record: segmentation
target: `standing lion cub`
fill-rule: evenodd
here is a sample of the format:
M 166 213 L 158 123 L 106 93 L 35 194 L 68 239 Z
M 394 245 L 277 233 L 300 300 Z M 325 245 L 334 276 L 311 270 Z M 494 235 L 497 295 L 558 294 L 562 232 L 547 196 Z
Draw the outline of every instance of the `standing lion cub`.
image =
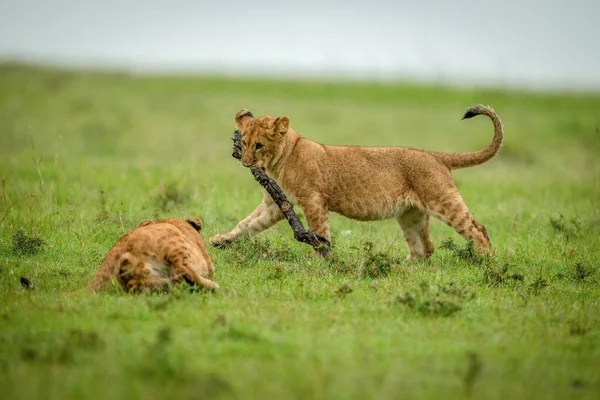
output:
M 490 160 L 498 151 L 503 139 L 503 124 L 492 108 L 480 104 L 467 109 L 463 119 L 482 114 L 488 116 L 493 122 L 494 136 L 490 144 L 482 151 L 463 153 L 445 153 L 398 147 L 331 146 L 317 143 L 302 137 L 291 128 L 289 117 L 276 118 L 268 115 L 256 118 L 244 108 L 235 115 L 235 122 L 242 135 L 242 164 L 249 168 L 264 168 L 268 176 L 275 180 L 290 199 L 301 207 L 311 230 L 329 239 L 328 211 L 333 211 L 353 219 L 367 221 L 395 218 L 399 223 L 409 249 L 409 259 L 427 258 L 435 251 L 429 237 L 429 217 L 433 215 L 449 225 L 465 238 L 473 241 L 483 253 L 491 253 L 491 244 L 485 227 L 473 217 L 455 186 L 450 171 L 454 169 L 475 166 Z M 283 218 L 282 212 L 265 191 L 262 203 L 230 232 L 210 238 L 212 245 L 221 246 L 231 242 L 243 235 L 255 235 L 267 229 Z
M 92 291 L 98 291 L 107 285 L 115 276 L 125 291 L 141 292 L 156 289 L 168 291 L 169 285 L 179 283 L 184 281 L 192 285 L 197 285 L 208 290 L 218 289 L 219 285 L 211 280 L 214 274 L 214 266 L 209 255 L 206 251 L 204 242 L 200 234 L 202 223 L 198 217 L 191 217 L 185 220 L 171 219 L 160 221 L 143 220 L 137 228 L 125 234 L 107 254 L 95 277 L 88 285 L 88 289 Z

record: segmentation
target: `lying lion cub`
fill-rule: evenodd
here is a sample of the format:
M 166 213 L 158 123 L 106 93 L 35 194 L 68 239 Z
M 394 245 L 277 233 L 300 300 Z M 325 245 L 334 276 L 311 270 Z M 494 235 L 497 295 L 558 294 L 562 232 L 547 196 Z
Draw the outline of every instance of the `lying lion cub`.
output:
M 169 285 L 179 283 L 184 281 L 192 285 L 197 285 L 209 290 L 217 289 L 219 285 L 211 280 L 214 274 L 214 266 L 205 248 L 204 242 L 200 234 L 202 223 L 198 217 L 191 217 L 185 220 L 171 219 L 163 221 L 143 220 L 137 228 L 125 234 L 108 253 L 95 277 L 88 285 L 88 290 L 97 291 L 108 285 L 112 277 L 116 277 L 125 291 L 141 292 L 156 289 L 168 291 Z
M 251 168 L 263 167 L 270 177 L 278 183 L 290 199 L 301 207 L 311 230 L 329 239 L 328 211 L 333 211 L 353 219 L 367 221 L 395 218 L 401 227 L 409 249 L 409 260 L 429 257 L 435 250 L 429 238 L 429 215 L 435 216 L 452 227 L 466 239 L 471 240 L 485 253 L 491 253 L 491 244 L 485 227 L 473 217 L 454 184 L 450 170 L 478 165 L 490 160 L 498 151 L 503 139 L 503 128 L 499 118 L 492 108 L 479 104 L 468 109 L 463 118 L 470 118 L 480 114 L 488 116 L 494 124 L 494 136 L 491 143 L 482 151 L 466 153 L 444 153 L 397 147 L 332 146 L 320 144 L 302 137 L 291 128 L 289 118 L 266 116 L 256 118 L 246 109 L 240 110 L 235 117 L 236 126 L 242 133 L 242 165 Z M 270 227 L 283 218 L 282 213 L 266 192 L 261 204 L 230 232 L 214 236 L 210 240 L 213 245 L 220 246 L 231 242 L 243 235 L 254 235 Z

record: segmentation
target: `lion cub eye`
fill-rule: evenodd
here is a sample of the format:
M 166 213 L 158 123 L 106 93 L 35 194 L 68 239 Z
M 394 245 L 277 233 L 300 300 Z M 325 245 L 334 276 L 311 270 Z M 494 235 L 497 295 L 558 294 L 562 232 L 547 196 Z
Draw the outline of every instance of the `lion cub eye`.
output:
M 256 143 L 255 146 L 255 150 L 257 150 L 257 151 L 263 148 L 264 147 L 263 144 L 259 143 Z

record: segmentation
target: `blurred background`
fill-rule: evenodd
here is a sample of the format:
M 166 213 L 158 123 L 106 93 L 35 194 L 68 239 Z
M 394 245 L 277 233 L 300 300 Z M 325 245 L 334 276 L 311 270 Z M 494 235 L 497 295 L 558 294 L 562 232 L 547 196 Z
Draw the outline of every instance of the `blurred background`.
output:
M 599 398 L 600 321 L 598 277 L 591 276 L 600 263 L 600 0 L 454 0 L 286 1 L 263 0 L 0 0 L 0 399 L 44 399 L 221 398 L 398 398 L 490 398 L 528 399 Z M 428 150 L 466 152 L 484 148 L 492 138 L 492 123 L 483 117 L 460 121 L 466 107 L 478 103 L 491 104 L 502 118 L 506 134 L 500 151 L 489 163 L 453 172 L 454 180 L 473 215 L 486 226 L 496 251 L 491 263 L 476 266 L 464 240 L 446 224 L 432 220 L 430 233 L 437 251 L 427 265 L 406 266 L 407 247 L 395 220 L 362 223 L 331 213 L 331 232 L 337 254 L 332 263 L 314 260 L 312 248 L 294 240 L 288 225 L 282 222 L 252 240 L 227 250 L 208 247 L 223 292 L 217 296 L 122 296 L 115 289 L 108 296 L 72 297 L 63 294 L 83 287 L 93 277 L 109 248 L 143 219 L 202 217 L 204 238 L 227 232 L 258 205 L 263 194 L 248 170 L 231 157 L 235 113 L 244 107 L 259 115 L 290 116 L 292 128 L 309 139 L 326 144 L 415 147 Z M 35 291 L 23 289 L 21 276 L 34 283 Z
M 600 2 L 594 0 L 548 1 L 533 0 L 484 2 L 476 0 L 447 1 L 443 0 L 408 1 L 400 0 L 345 1 L 311 0 L 289 2 L 270 0 L 245 1 L 235 0 L 188 0 L 166 1 L 152 0 L 92 1 L 70 0 L 39 0 L 17 1 L 0 0 L 0 60 L 67 66 L 103 68 L 144 72 L 321 78 L 338 80 L 401 81 L 411 80 L 462 85 L 506 86 L 523 88 L 596 91 L 600 89 Z

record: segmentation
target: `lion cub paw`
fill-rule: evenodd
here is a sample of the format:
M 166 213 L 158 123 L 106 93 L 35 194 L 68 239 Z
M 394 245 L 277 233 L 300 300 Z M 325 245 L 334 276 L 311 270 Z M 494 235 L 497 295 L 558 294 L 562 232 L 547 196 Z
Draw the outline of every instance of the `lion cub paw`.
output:
M 216 235 L 211 237 L 209 240 L 212 246 L 220 248 L 221 247 L 225 247 L 231 244 L 232 240 L 230 239 L 228 234 L 219 234 L 221 235 Z
M 216 283 L 213 284 L 215 285 L 211 287 L 209 291 L 214 294 L 218 293 L 220 290 L 220 286 Z

